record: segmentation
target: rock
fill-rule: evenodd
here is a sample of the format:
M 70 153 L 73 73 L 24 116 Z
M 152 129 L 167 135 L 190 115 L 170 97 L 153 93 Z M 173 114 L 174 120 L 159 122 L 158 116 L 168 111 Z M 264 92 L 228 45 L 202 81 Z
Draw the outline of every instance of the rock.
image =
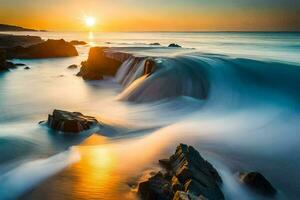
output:
M 13 65 L 18 66 L 27 66 L 25 64 L 21 63 L 16 63 Z
M 177 44 L 173 43 L 168 46 L 169 47 L 181 48 L 181 46 Z
M 49 115 L 48 118 L 47 125 L 52 129 L 68 133 L 78 133 L 82 131 L 87 130 L 98 124 L 98 122 L 94 117 L 86 116 L 78 112 L 71 112 L 59 110 L 54 110 L 52 115 Z
M 86 45 L 87 43 L 83 41 L 73 40 L 70 42 L 70 44 L 75 45 Z
M 161 172 L 158 172 L 157 174 L 153 176 L 147 181 L 143 182 L 139 184 L 138 192 L 140 196 L 141 196 L 143 200 L 167 200 L 172 199 L 173 194 L 172 193 L 171 186 L 169 181 L 165 180 Z
M 23 68 L 26 70 L 29 70 L 31 68 L 27 66 L 28 67 Z
M 193 196 L 198 199 L 202 196 L 202 200 L 206 198 L 212 200 L 223 200 L 224 196 L 219 186 L 222 182 L 221 178 L 215 168 L 208 162 L 202 158 L 198 151 L 196 151 L 193 147 L 184 144 L 180 144 L 177 148 L 175 153 L 168 159 L 162 159 L 158 162 L 165 168 L 166 172 L 162 177 L 161 172 L 156 175 L 152 177 L 147 181 L 143 183 L 142 192 L 140 189 L 140 185 L 138 191 L 142 198 L 143 199 L 147 199 L 144 194 L 152 193 L 156 193 L 159 184 L 162 189 L 166 185 L 167 191 L 171 190 L 172 195 L 164 198 L 171 199 L 176 199 L 184 198 L 181 196 L 187 196 L 181 193 L 176 196 L 173 195 L 180 191 L 187 193 L 189 196 Z M 160 199 L 155 197 L 151 199 Z M 146 183 L 147 187 L 144 186 Z
M 61 39 L 62 40 L 48 40 L 44 42 L 27 47 L 18 46 L 16 47 L 6 49 L 6 53 L 8 58 L 19 58 L 23 59 L 44 58 L 48 58 L 65 57 L 78 56 L 78 53 L 75 47 L 69 43 Z
M 41 38 L 37 36 L 19 35 L 18 35 L 0 34 L 0 48 L 12 48 L 18 46 L 22 46 L 24 47 L 40 43 L 45 42 Z
M 81 76 L 83 79 L 88 80 L 98 80 L 103 79 L 103 76 L 114 76 L 119 68 L 121 66 L 122 62 L 116 59 L 111 58 L 105 54 L 106 47 L 94 47 L 90 49 L 88 59 L 87 61 L 82 62 L 82 66 L 79 73 L 78 72 L 77 76 Z
M 74 64 L 69 66 L 68 65 L 68 69 L 74 69 L 78 68 L 78 66 Z
M 159 46 L 160 46 L 160 43 L 154 42 L 156 43 L 151 43 L 148 45 Z
M 272 197 L 276 195 L 277 191 L 276 190 L 271 184 L 261 173 L 257 172 L 252 172 L 248 173 L 240 173 L 240 175 L 239 176 L 241 181 L 252 190 L 259 194 Z

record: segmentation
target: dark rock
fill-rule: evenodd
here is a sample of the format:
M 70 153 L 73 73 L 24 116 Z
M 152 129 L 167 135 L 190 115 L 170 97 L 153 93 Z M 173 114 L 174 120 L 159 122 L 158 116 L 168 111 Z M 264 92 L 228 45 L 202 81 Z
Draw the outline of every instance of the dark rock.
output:
M 19 35 L 18 35 L 0 34 L 0 48 L 12 48 L 18 46 L 22 46 L 24 47 L 40 43 L 45 42 L 41 38 L 37 36 Z
M 74 64 L 69 66 L 68 65 L 68 69 L 74 69 L 78 68 L 78 66 Z
M 82 131 L 87 130 L 98 124 L 98 122 L 94 117 L 86 116 L 78 112 L 71 112 L 59 110 L 54 110 L 52 115 L 50 115 L 49 114 L 47 123 L 49 127 L 55 130 L 56 130 L 68 133 L 78 133 Z
M 144 71 L 144 75 L 150 75 L 155 71 L 156 65 L 155 61 L 152 59 L 147 59 L 146 63 L 145 61 Z
M 138 192 L 141 197 L 145 200 L 167 200 L 172 199 L 172 195 L 173 197 L 171 186 L 169 181 L 165 180 L 161 172 L 158 172 L 157 174 L 152 177 L 147 181 L 143 182 L 139 184 Z
M 148 45 L 159 46 L 160 46 L 160 43 L 151 43 Z
M 27 66 L 25 64 L 21 63 L 16 63 L 13 65 L 18 66 Z
M 263 175 L 258 172 L 251 172 L 249 173 L 242 173 L 239 175 L 242 182 L 252 190 L 259 194 L 266 196 L 271 196 L 271 197 L 275 196 L 276 192 L 276 190 L 271 184 Z
M 177 44 L 173 43 L 168 46 L 169 47 L 181 48 L 181 46 Z
M 29 70 L 31 68 L 27 66 L 28 67 L 23 68 L 26 70 Z
M 82 62 L 82 66 L 79 73 L 78 72 L 77 76 L 82 76 L 83 79 L 88 80 L 98 80 L 103 79 L 103 76 L 114 76 L 122 63 L 122 62 L 116 59 L 112 58 L 111 58 L 105 54 L 106 47 L 92 47 L 89 52 L 89 56 L 87 61 Z
M 86 45 L 87 43 L 83 41 L 73 40 L 70 42 L 70 44 L 75 45 Z
M 25 59 L 40 58 L 48 58 L 65 57 L 78 56 L 78 53 L 75 47 L 69 43 L 63 40 L 48 40 L 45 42 L 37 44 L 27 47 L 18 46 L 16 47 L 6 49 L 7 57 L 10 58 L 21 58 Z
M 186 194 L 194 196 L 198 198 L 203 197 L 212 200 L 223 200 L 224 196 L 219 186 L 222 182 L 221 178 L 215 168 L 208 162 L 202 158 L 198 151 L 197 151 L 191 146 L 180 144 L 177 148 L 175 153 L 168 159 L 163 159 L 158 162 L 164 167 L 167 172 L 162 176 L 160 171 L 159 174 L 152 177 L 147 181 L 142 184 L 148 187 L 143 186 L 143 191 L 141 191 L 139 185 L 139 193 L 143 199 L 150 199 L 145 197 L 145 193 L 153 194 L 157 190 L 159 184 L 162 189 L 164 184 L 169 192 L 170 189 L 172 194 L 170 198 L 170 196 L 164 196 L 168 199 L 173 199 L 177 199 L 184 198 L 181 196 L 186 196 Z M 175 197 L 174 195 L 177 191 L 181 191 L 187 194 L 180 193 Z M 154 200 L 161 198 L 156 198 L 156 196 L 152 196 Z M 168 178 L 170 176 L 173 178 Z

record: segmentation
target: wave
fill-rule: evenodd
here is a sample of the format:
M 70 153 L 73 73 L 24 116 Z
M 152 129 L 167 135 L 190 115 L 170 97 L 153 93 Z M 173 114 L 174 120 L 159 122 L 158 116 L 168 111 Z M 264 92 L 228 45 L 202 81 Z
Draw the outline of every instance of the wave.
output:
M 73 163 L 77 162 L 80 158 L 79 153 L 73 149 L 62 153 L 61 153 L 46 159 L 41 159 L 27 162 L 15 168 L 0 176 L 0 188 L 1 200 L 6 200 L 15 199 L 32 188 L 40 183 L 47 178 L 57 173 Z M 31 175 L 34 174 L 34 176 Z
M 208 103 L 217 103 L 224 106 L 236 106 L 245 105 L 249 106 L 254 104 L 266 102 L 280 104 L 283 102 L 290 104 L 296 104 L 300 97 L 298 93 L 300 86 L 299 82 L 300 74 L 300 68 L 296 65 L 264 61 L 254 60 L 243 58 L 235 58 L 219 55 L 194 53 L 194 54 L 183 55 L 172 57 L 140 57 L 132 56 L 125 60 L 119 70 L 115 78 L 117 82 L 121 83 L 124 89 L 118 96 L 119 100 L 138 102 L 148 102 L 177 97 L 182 96 L 186 96 L 201 100 L 206 99 Z

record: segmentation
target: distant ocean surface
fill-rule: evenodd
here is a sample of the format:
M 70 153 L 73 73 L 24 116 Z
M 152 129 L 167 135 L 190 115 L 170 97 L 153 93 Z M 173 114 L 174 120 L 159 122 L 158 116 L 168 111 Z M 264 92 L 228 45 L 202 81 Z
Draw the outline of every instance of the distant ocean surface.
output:
M 172 43 L 176 43 L 186 48 L 194 48 L 205 53 L 211 53 L 249 57 L 264 59 L 269 59 L 295 63 L 300 64 L 300 60 L 299 56 L 300 52 L 300 32 L 135 32 L 116 32 L 112 33 L 100 32 L 23 32 L 11 32 L 12 34 L 25 35 L 34 35 L 39 36 L 45 39 L 59 39 L 63 38 L 66 40 L 82 40 L 87 42 L 93 46 L 118 46 L 125 47 L 129 46 L 134 47 L 145 47 L 152 43 L 159 43 L 166 46 Z
M 24 70 L 22 66 L 0 75 L 0 200 L 23 199 L 71 199 L 137 199 L 136 188 L 132 187 L 134 181 L 141 180 L 145 172 L 158 170 L 157 160 L 168 156 L 173 152 L 178 143 L 186 143 L 194 146 L 219 172 L 223 180 L 222 189 L 227 200 L 259 200 L 263 198 L 249 191 L 241 185 L 237 178 L 237 173 L 241 171 L 258 171 L 264 174 L 273 184 L 278 191 L 277 199 L 298 200 L 300 195 L 300 135 L 300 33 L 261 33 L 218 32 L 182 33 L 167 32 L 123 33 L 79 32 L 11 32 L 11 34 L 40 36 L 44 39 L 84 40 L 88 45 L 76 46 L 80 56 L 68 58 L 13 60 L 28 65 L 31 70 Z M 67 69 L 68 65 L 79 64 L 88 58 L 89 49 L 94 46 L 105 46 L 144 57 L 137 62 L 134 56 L 124 62 L 115 77 L 109 77 L 100 81 L 85 81 L 80 77 L 75 76 L 79 69 Z M 72 138 L 57 134 L 37 122 L 45 119 L 54 109 L 60 109 L 79 112 L 96 117 L 100 121 L 109 126 L 99 134 L 85 133 Z M 155 60 L 157 68 L 149 77 L 142 74 L 147 55 Z M 180 44 L 183 48 L 167 48 L 170 43 Z

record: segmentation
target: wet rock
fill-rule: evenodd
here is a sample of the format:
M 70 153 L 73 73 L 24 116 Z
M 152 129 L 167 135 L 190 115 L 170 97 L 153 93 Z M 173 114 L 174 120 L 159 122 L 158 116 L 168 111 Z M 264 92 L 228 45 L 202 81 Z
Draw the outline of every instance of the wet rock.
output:
M 165 180 L 161 172 L 158 172 L 157 174 L 153 176 L 147 181 L 143 182 L 139 184 L 138 192 L 142 199 L 147 200 L 167 200 L 172 199 L 172 195 L 173 197 L 171 186 L 169 181 Z
M 86 45 L 87 43 L 83 41 L 73 40 L 69 43 L 76 46 L 77 45 Z
M 160 43 L 154 42 L 156 43 L 151 43 L 148 45 L 159 46 L 160 46 Z
M 12 48 L 18 46 L 22 46 L 24 47 L 44 42 L 41 38 L 37 36 L 19 35 L 18 35 L 0 34 L 0 48 Z
M 149 199 L 144 194 L 152 194 L 155 190 L 156 192 L 159 184 L 161 188 L 166 188 L 167 191 L 171 191 L 172 195 L 166 196 L 163 198 L 171 199 L 175 198 L 180 199 L 184 199 L 187 195 L 196 197 L 199 199 L 201 195 L 203 199 L 206 198 L 212 200 L 221 200 L 225 198 L 219 186 L 222 182 L 221 178 L 215 168 L 208 162 L 202 158 L 198 151 L 196 151 L 193 147 L 184 144 L 180 144 L 177 148 L 175 153 L 169 159 L 165 159 L 159 160 L 159 163 L 165 168 L 166 172 L 163 176 L 161 172 L 160 172 L 151 178 L 147 181 L 142 184 L 148 186 L 141 188 L 143 191 L 140 190 L 141 183 L 138 191 L 142 198 L 143 199 Z M 184 192 L 179 194 L 174 196 L 178 191 Z M 151 198 L 154 199 L 161 199 L 159 198 Z
M 181 46 L 177 44 L 173 43 L 168 46 L 169 47 L 181 48 Z
M 28 67 L 23 68 L 26 70 L 29 70 L 31 68 L 27 66 Z
M 16 63 L 13 65 L 18 66 L 27 66 L 25 64 L 21 63 Z
M 257 193 L 266 196 L 270 196 L 272 197 L 276 195 L 276 190 L 272 185 L 261 173 L 257 172 L 251 172 L 249 173 L 240 173 L 239 177 L 242 182 L 243 183 L 252 190 Z
M 77 69 L 78 67 L 78 66 L 74 64 L 69 66 L 68 65 L 68 69 Z
M 83 79 L 88 80 L 98 80 L 103 79 L 103 76 L 114 76 L 122 63 L 122 62 L 118 60 L 108 56 L 104 51 L 108 49 L 105 47 L 92 47 L 89 52 L 89 56 L 87 61 L 82 62 L 82 66 L 79 73 L 78 72 L 77 76 L 81 76 Z
M 82 131 L 87 130 L 98 124 L 98 121 L 93 117 L 89 116 L 85 116 L 82 114 L 78 112 L 71 112 L 59 110 L 54 110 L 52 115 L 49 115 L 48 118 L 47 125 L 52 129 L 68 133 L 78 133 Z
M 148 75 L 152 74 L 155 70 L 156 66 L 155 61 L 152 59 L 147 59 L 146 63 L 145 61 L 144 71 L 144 75 Z
M 78 56 L 78 53 L 75 47 L 62 39 L 60 40 L 48 40 L 44 42 L 26 47 L 19 46 L 11 48 L 7 48 L 6 51 L 7 57 L 11 59 L 12 58 L 30 59 L 39 58 L 48 58 L 65 57 Z

